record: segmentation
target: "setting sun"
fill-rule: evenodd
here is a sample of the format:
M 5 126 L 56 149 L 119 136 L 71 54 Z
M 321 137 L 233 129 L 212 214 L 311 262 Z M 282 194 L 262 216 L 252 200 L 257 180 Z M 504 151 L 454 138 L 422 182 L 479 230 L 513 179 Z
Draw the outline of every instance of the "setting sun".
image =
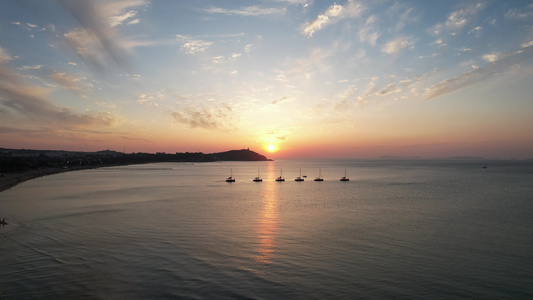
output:
M 276 147 L 273 145 L 269 145 L 267 148 L 268 151 L 270 152 L 274 152 L 276 151 Z

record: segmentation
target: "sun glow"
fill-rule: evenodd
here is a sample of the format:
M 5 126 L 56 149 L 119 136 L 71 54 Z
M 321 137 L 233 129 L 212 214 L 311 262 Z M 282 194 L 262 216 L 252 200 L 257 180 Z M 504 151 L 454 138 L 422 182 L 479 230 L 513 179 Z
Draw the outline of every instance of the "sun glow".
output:
M 268 145 L 267 148 L 268 151 L 271 152 L 275 152 L 277 150 L 275 146 L 273 145 Z

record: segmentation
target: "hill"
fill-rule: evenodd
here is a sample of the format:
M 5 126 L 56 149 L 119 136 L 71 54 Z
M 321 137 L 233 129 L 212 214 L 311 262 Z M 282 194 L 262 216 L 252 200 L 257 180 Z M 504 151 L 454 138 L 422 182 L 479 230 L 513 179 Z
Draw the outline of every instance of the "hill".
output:
M 79 152 L 59 150 L 42 150 L 10 149 L 0 148 L 0 172 L 4 173 L 49 168 L 95 167 L 113 165 L 134 164 L 160 162 L 202 162 L 225 161 L 268 161 L 269 159 L 262 155 L 248 149 L 234 150 L 223 152 L 206 154 L 199 152 L 190 152 L 170 154 L 164 153 L 133 153 L 129 154 L 108 150 L 93 152 Z

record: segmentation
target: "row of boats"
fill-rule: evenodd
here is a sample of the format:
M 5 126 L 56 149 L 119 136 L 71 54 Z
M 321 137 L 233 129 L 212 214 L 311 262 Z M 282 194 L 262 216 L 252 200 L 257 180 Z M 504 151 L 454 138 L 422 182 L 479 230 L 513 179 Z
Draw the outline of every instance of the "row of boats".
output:
M 282 175 L 282 170 L 280 170 L 280 175 L 279 177 L 275 179 L 275 181 L 279 182 L 283 182 L 286 180 L 285 179 Z M 300 171 L 300 176 L 297 177 L 293 180 L 299 182 L 304 181 L 305 176 L 302 177 L 301 172 L 301 168 Z M 319 173 L 318 177 L 313 180 L 315 181 L 324 181 L 323 177 L 322 179 L 321 169 L 319 169 Z M 235 178 L 232 175 L 232 169 L 231 171 L 231 175 L 226 180 L 226 182 L 235 182 Z M 260 177 L 259 170 L 258 171 L 258 176 L 253 179 L 254 182 L 262 182 L 262 178 Z M 339 180 L 342 181 L 349 181 L 349 179 L 346 174 L 346 168 L 345 171 L 345 176 L 344 176 Z

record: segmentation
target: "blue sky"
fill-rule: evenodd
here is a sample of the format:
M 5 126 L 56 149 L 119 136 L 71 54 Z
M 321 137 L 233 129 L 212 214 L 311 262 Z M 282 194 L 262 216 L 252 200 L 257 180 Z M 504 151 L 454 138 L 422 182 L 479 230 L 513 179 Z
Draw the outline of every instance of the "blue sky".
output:
M 436 157 L 459 156 L 479 156 L 509 158 L 531 157 L 533 152 L 532 90 L 533 1 L 152 1 L 0 1 L 0 147 L 79 150 L 124 149 L 152 152 L 217 151 L 246 147 L 262 152 L 272 143 L 278 150 L 270 156 L 287 157 L 376 157 L 386 155 Z

